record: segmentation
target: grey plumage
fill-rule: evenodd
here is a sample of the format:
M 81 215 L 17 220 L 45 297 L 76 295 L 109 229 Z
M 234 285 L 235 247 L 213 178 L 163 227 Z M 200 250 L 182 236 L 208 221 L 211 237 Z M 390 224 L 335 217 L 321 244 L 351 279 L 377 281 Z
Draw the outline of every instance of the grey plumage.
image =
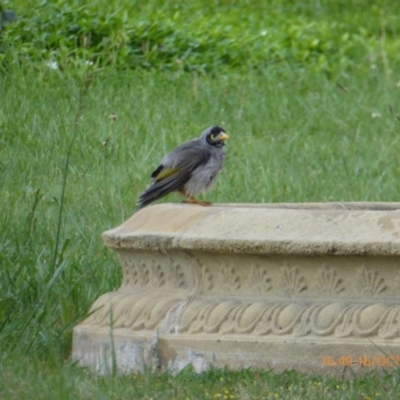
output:
M 205 202 L 199 202 L 194 196 L 211 188 L 219 172 L 223 166 L 225 158 L 224 142 L 228 137 L 224 129 L 217 126 L 213 126 L 202 133 L 199 138 L 182 144 L 166 156 L 158 167 L 151 175 L 153 181 L 151 185 L 139 198 L 139 209 L 159 199 L 172 192 L 177 191 L 189 198 L 191 203 L 206 205 L 210 204 Z

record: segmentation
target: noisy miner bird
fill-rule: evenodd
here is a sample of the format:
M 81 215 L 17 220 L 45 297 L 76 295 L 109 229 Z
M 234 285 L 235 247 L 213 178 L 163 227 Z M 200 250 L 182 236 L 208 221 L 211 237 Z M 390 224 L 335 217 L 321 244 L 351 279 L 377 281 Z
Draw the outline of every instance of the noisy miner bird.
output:
M 189 199 L 183 202 L 206 206 L 212 203 L 198 201 L 194 196 L 201 192 L 210 189 L 223 166 L 226 155 L 224 147 L 225 141 L 229 137 L 223 128 L 217 126 L 213 126 L 204 131 L 198 139 L 192 140 L 181 145 L 166 156 L 158 167 L 151 175 L 153 181 L 150 187 L 139 196 L 138 209 L 140 209 L 172 192 L 177 191 Z

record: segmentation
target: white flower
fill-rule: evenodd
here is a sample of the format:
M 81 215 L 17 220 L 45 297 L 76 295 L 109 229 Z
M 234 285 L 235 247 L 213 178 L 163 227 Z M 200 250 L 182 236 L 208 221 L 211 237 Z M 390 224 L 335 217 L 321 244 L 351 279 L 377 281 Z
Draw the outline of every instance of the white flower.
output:
M 49 61 L 46 63 L 47 67 L 49 67 L 51 69 L 57 70 L 59 67 L 57 62 L 55 61 Z

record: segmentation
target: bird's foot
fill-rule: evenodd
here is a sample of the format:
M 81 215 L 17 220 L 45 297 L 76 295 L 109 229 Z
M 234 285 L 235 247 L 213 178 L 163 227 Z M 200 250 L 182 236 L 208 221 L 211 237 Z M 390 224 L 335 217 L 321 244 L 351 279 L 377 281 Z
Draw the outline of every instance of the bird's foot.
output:
M 199 201 L 196 199 L 195 201 L 189 200 L 183 200 L 182 203 L 185 204 L 194 204 L 204 206 L 211 206 L 212 204 L 212 203 L 204 201 Z
M 181 195 L 182 195 L 188 199 L 189 200 L 183 200 L 182 203 L 185 204 L 194 204 L 204 206 L 211 206 L 212 204 L 212 203 L 204 201 L 200 201 L 195 198 L 194 196 L 188 195 L 182 190 L 180 191 Z

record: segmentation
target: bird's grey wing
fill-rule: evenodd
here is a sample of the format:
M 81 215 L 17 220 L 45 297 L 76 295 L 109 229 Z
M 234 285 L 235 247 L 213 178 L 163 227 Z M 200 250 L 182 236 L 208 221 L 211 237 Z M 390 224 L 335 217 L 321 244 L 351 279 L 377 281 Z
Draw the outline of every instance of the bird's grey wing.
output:
M 179 168 L 187 172 L 191 173 L 200 166 L 205 164 L 209 161 L 211 154 L 207 146 L 206 146 L 198 139 L 185 143 L 178 147 L 170 153 L 163 159 L 162 164 L 165 168 Z
M 157 176 L 151 186 L 144 192 L 143 192 L 139 198 L 139 209 L 161 198 L 170 193 L 181 189 L 185 183 L 189 180 L 190 174 L 176 168 L 177 169 L 171 169 L 164 171 L 162 178 L 158 179 L 157 180 Z
M 139 209 L 157 200 L 174 191 L 181 190 L 192 175 L 193 171 L 202 165 L 207 163 L 210 157 L 210 153 L 201 144 L 197 139 L 180 146 L 170 153 L 163 159 L 162 164 L 150 175 L 153 179 L 153 183 L 139 198 Z

